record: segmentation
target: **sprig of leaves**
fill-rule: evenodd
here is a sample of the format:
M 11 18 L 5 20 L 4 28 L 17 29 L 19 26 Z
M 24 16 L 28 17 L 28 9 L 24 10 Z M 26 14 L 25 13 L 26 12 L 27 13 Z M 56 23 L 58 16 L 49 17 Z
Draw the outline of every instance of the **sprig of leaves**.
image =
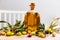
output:
M 57 24 L 59 19 L 60 19 L 60 18 L 57 18 L 53 19 L 53 22 L 52 20 L 49 27 L 52 29 L 54 29 L 52 28 L 58 25 L 59 24 Z
M 16 20 L 16 22 L 14 26 L 19 26 L 21 22 L 21 21 Z
M 19 32 L 26 31 L 26 28 L 24 22 L 23 22 L 21 26 L 14 31 L 16 32 L 18 32 L 21 31 Z
M 40 29 L 36 32 L 44 32 L 45 28 L 45 24 L 40 23 L 39 28 Z
M 3 27 L 0 29 L 4 30 L 3 29 L 7 30 L 8 28 L 11 29 L 12 29 L 11 24 L 9 22 L 5 21 L 0 21 L 0 23 L 7 23 L 7 27 Z
M 45 29 L 45 24 L 41 24 L 41 22 L 39 28 L 41 29 Z

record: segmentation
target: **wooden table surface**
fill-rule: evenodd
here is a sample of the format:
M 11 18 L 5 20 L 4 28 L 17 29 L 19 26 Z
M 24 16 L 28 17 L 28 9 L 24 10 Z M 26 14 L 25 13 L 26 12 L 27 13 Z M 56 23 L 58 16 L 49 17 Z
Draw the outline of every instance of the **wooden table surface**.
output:
M 25 35 L 17 36 L 0 36 L 0 40 L 60 40 L 60 34 L 57 34 L 56 37 L 52 37 L 50 34 L 49 36 L 45 38 L 41 38 L 36 36 L 33 36 L 29 38 Z

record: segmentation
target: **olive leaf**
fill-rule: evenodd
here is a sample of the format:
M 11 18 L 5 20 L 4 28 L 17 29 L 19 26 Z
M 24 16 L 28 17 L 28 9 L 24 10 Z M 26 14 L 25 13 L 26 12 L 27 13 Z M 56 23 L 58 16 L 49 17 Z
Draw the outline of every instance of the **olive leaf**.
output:
M 9 28 L 10 29 L 12 29 L 11 24 L 9 22 L 5 21 L 0 21 L 0 23 L 7 23 L 7 27 L 3 27 L 0 29 L 5 29 L 5 30 Z
M 41 22 L 39 28 L 41 29 L 45 29 L 45 24 L 41 24 Z
M 45 24 L 41 24 L 41 22 L 39 28 L 38 32 L 44 32 L 45 28 Z
M 24 22 L 20 25 L 21 26 L 14 31 L 16 32 L 21 31 L 19 32 L 26 31 L 26 27 L 24 26 Z
M 53 22 L 52 20 L 49 26 L 51 29 L 54 29 L 52 28 L 58 25 L 59 24 L 57 24 L 60 18 L 55 18 L 54 20 L 53 18 Z
M 21 21 L 16 20 L 16 22 L 14 26 L 19 26 L 21 22 Z
M 0 21 L 0 23 L 6 23 L 6 21 Z

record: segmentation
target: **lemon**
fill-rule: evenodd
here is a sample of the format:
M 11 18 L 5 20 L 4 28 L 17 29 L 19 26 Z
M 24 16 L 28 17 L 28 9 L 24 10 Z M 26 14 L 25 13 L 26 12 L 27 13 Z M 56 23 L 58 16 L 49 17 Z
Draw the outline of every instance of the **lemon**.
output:
M 17 35 L 18 36 L 22 35 L 21 32 L 17 32 L 16 36 Z
M 49 33 L 50 32 L 52 32 L 54 31 L 50 28 L 48 28 Z
M 14 35 L 14 32 L 11 32 L 11 35 Z
M 2 35 L 5 35 L 6 34 L 3 30 L 2 33 Z
M 12 32 L 11 31 L 7 31 L 6 35 L 9 36 L 11 36 Z
M 48 28 L 48 31 L 51 32 L 53 30 L 50 28 Z
M 28 29 L 28 33 L 31 33 L 30 29 L 29 31 Z
M 28 33 L 25 31 L 23 31 L 22 34 L 25 35 Z
M 44 37 L 44 34 L 42 32 L 38 32 L 38 36 L 42 38 Z
M 50 28 L 49 27 L 47 31 L 51 34 L 51 33 L 54 31 Z
M 35 35 L 36 32 L 31 32 L 32 35 Z
M 53 32 L 53 30 L 49 31 L 52 32 Z

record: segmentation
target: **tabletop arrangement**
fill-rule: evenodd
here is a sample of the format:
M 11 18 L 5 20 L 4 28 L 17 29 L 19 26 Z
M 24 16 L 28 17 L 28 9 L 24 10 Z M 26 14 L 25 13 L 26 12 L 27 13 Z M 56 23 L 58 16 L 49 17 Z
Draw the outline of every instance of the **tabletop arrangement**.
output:
M 44 38 L 48 35 L 52 35 L 52 37 L 55 37 L 57 32 L 59 32 L 59 30 L 56 31 L 57 27 L 55 30 L 54 27 L 57 26 L 57 23 L 60 18 L 54 18 L 56 19 L 52 20 L 48 28 L 45 28 L 45 24 L 40 23 L 39 28 L 39 29 L 33 32 L 29 31 L 25 25 L 24 22 L 22 24 L 21 21 L 16 20 L 16 23 L 13 25 L 12 25 L 8 22 L 4 21 L 0 21 L 0 23 L 7 23 L 7 25 L 6 26 L 1 28 L 0 31 L 0 36 L 16 36 L 27 35 L 27 37 L 37 36 L 41 38 Z
M 39 37 L 39 38 L 46 38 L 47 36 L 53 35 L 51 37 L 55 37 L 56 36 L 56 33 L 60 33 L 60 28 L 56 28 L 54 29 L 54 27 L 58 26 L 58 22 L 59 22 L 60 18 L 54 18 L 54 19 L 52 19 L 52 21 L 50 22 L 50 25 L 46 28 L 46 25 L 43 23 L 40 22 L 40 16 L 38 12 L 34 12 L 33 10 L 34 10 L 35 7 L 35 4 L 33 3 L 30 4 L 29 6 L 30 6 L 30 11 L 29 12 L 26 12 L 26 14 L 24 15 L 24 19 L 22 23 L 22 20 L 21 21 L 16 20 L 16 23 L 12 25 L 8 22 L 7 21 L 3 21 L 1 20 L 0 23 L 7 23 L 6 26 L 3 27 L 0 29 L 0 38 L 1 36 L 6 36 L 7 38 L 8 36 L 10 37 L 10 36 L 14 36 L 18 38 L 17 36 L 19 36 L 19 37 L 22 36 L 23 37 L 25 34 L 27 38 L 29 37 L 29 38 L 32 38 L 32 36 Z M 23 36 L 22 35 L 23 35 Z

